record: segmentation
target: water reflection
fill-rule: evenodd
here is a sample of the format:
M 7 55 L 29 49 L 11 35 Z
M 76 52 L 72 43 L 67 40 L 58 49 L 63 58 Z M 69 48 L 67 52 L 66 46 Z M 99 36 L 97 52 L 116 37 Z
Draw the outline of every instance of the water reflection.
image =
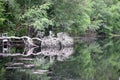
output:
M 28 49 L 25 48 L 24 53 L 23 51 L 24 55 L 28 56 L 33 55 L 34 56 L 38 56 L 42 55 L 45 56 L 50 57 L 50 61 L 52 61 L 53 63 L 54 60 L 63 61 L 67 59 L 68 57 L 69 59 L 69 56 L 73 54 L 74 50 L 73 47 L 69 47 L 63 48 L 59 50 L 58 48 L 43 48 L 40 50 L 40 49 L 41 48 L 35 47 Z M 37 51 L 41 50 L 40 51 L 41 52 L 35 52 Z
M 67 62 L 67 61 L 63 63 L 57 62 L 57 63 L 53 65 L 52 69 L 53 73 L 57 73 L 55 74 L 53 74 L 52 78 L 56 80 L 118 80 L 118 79 L 120 75 L 120 46 L 117 44 L 120 44 L 120 40 L 118 39 L 103 39 L 105 40 L 101 40 L 95 41 L 91 43 L 81 42 L 77 42 L 75 46 L 76 52 L 74 53 L 76 53 L 72 60 L 74 61 Z M 60 66 L 57 66 L 58 65 Z
M 120 40 L 119 38 L 115 38 L 113 39 L 99 39 L 95 41 L 90 42 L 86 42 L 82 41 L 83 42 L 77 41 L 75 45 L 74 44 L 74 48 L 72 47 L 68 48 L 64 48 L 60 50 L 58 49 L 51 49 L 45 48 L 47 49 L 32 48 L 25 53 L 24 55 L 29 55 L 29 57 L 25 57 L 10 59 L 0 59 L 0 64 L 1 62 L 0 69 L 0 80 L 118 80 L 120 75 Z M 14 64 L 14 67 L 21 67 L 18 69 L 10 70 L 6 70 L 4 66 L 6 65 L 3 63 L 8 63 L 10 60 L 12 63 L 24 63 L 24 65 L 16 65 Z
M 3 76 L 1 73 L 0 79 L 4 79 L 5 77 L 5 80 L 7 79 L 14 80 L 49 80 L 50 78 L 49 74 L 51 74 L 50 67 L 57 61 L 64 61 L 70 57 L 73 53 L 73 47 L 63 48 L 59 50 L 58 48 L 51 48 L 47 49 L 49 48 L 44 48 L 42 49 L 38 47 L 34 47 L 30 48 L 27 47 L 23 50 L 25 51 L 21 54 L 25 55 L 23 56 L 10 57 L 8 61 L 1 66 L 1 72 L 5 74 Z M 4 57 L 3 59 L 0 60 L 4 61 L 5 59 Z M 16 76 L 14 75 L 19 74 Z M 6 72 L 3 72 L 4 70 Z M 7 59 L 9 58 L 5 58 Z M 14 47 L 13 48 L 14 50 Z M 3 71 L 2 70 L 3 68 Z M 18 78 L 20 79 L 17 79 Z

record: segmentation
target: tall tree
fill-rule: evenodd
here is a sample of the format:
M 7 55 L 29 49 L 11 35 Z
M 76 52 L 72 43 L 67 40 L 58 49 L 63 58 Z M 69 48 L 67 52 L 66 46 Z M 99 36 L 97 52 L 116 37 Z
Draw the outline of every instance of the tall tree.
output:
M 4 15 L 6 19 L 4 23 L 4 26 L 8 29 L 3 31 L 5 31 L 9 33 L 14 34 L 14 31 L 15 33 L 18 26 L 19 23 L 20 25 L 19 21 L 18 17 L 19 18 L 20 11 L 19 4 L 17 4 L 15 0 L 2 0 L 4 7 Z
M 3 32 L 4 32 L 5 28 L 6 30 L 5 26 L 3 26 L 5 19 L 4 12 L 4 8 L 2 0 L 0 0 L 0 33 Z
M 62 31 L 66 31 L 71 32 L 78 34 L 82 32 L 85 32 L 88 28 L 89 23 L 90 25 L 90 19 L 89 15 L 91 11 L 90 8 L 91 10 L 91 0 L 71 0 L 73 1 L 65 0 L 58 1 L 56 0 L 52 0 L 54 4 L 54 11 L 53 9 L 54 13 L 53 18 L 55 21 L 55 25 L 58 29 L 58 30 Z
M 50 5 L 51 7 L 51 3 L 45 3 L 45 4 L 37 6 L 33 6 L 24 13 L 24 15 L 22 15 L 21 19 L 23 19 L 25 23 L 26 26 L 28 26 L 28 33 L 29 37 L 31 35 L 30 32 L 31 34 L 30 30 L 32 26 L 33 27 L 37 30 L 38 29 L 39 30 L 43 30 L 44 31 L 46 27 L 47 29 L 49 25 L 53 25 L 52 20 L 49 19 L 47 12 L 47 10 L 49 10 Z

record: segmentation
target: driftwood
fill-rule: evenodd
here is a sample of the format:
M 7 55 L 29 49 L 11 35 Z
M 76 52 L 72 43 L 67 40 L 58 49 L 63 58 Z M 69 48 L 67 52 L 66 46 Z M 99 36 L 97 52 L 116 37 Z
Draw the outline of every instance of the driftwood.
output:
M 60 48 L 60 43 L 58 39 L 54 37 L 50 38 L 52 37 L 45 37 L 44 39 L 43 37 L 41 44 L 41 48 Z
M 36 56 L 41 54 L 36 54 L 38 55 L 34 54 L 28 55 L 17 53 L 12 54 L 10 53 L 5 53 L 7 54 L 3 53 L 0 53 L 0 58 L 11 57 L 21 57 L 26 58 L 27 57 L 31 57 L 31 55 Z
M 26 66 L 25 64 L 23 68 L 27 69 L 34 68 L 36 66 L 33 64 L 27 64 Z
M 46 49 L 42 49 L 41 51 L 41 55 L 42 54 L 45 56 L 49 56 L 52 60 L 53 62 L 55 58 L 55 56 L 58 61 L 63 61 L 67 59 L 68 58 L 70 58 L 68 57 L 74 53 L 73 47 L 68 47 L 70 48 L 64 48 L 60 50 L 53 48 L 55 49 L 48 49 L 50 48 Z
M 24 63 L 16 63 L 8 62 L 10 63 L 6 63 L 5 66 L 12 67 L 17 67 L 24 66 Z
M 37 70 L 32 72 L 34 73 L 32 74 L 43 74 L 48 72 L 48 70 Z
M 27 36 L 19 37 L 12 36 L 10 37 L 0 37 L 0 42 L 5 39 L 7 39 L 11 44 L 11 45 L 15 44 L 20 45 L 18 44 L 24 43 L 25 45 L 25 47 L 30 47 L 28 48 L 35 47 L 41 47 L 39 46 L 44 47 L 54 47 L 52 48 L 57 47 L 58 47 L 58 48 L 62 46 L 63 47 L 67 47 L 72 46 L 74 41 L 73 42 L 73 38 L 72 38 L 66 33 L 62 32 L 57 34 L 57 37 L 54 37 L 53 33 L 51 32 L 52 33 L 48 36 L 46 36 L 42 38 L 36 38 L 38 37 L 34 38 L 31 38 Z
M 7 69 L 30 69 L 35 67 L 35 65 L 33 64 L 26 64 L 28 65 L 18 66 L 9 66 L 5 68 Z
M 0 53 L 0 57 L 18 57 L 25 56 L 25 55 L 18 53 L 13 54 L 9 53 L 6 54 Z
M 21 38 L 25 38 L 23 39 L 25 44 L 29 47 L 37 47 L 37 45 L 35 45 L 32 39 L 32 38 L 25 36 Z
M 31 74 L 39 74 L 37 75 L 48 73 L 52 73 L 48 70 L 44 70 L 38 69 L 30 69 L 29 72 L 30 70 Z M 22 69 L 19 71 L 26 72 L 28 71 L 24 69 Z
M 52 36 L 44 37 L 41 41 L 41 47 L 46 48 L 44 47 L 51 48 L 58 48 L 65 47 L 69 47 L 73 46 L 74 42 L 73 38 L 70 37 L 67 33 L 61 32 L 62 33 L 58 33 L 57 36 L 57 37 Z M 53 35 L 52 33 L 51 35 Z
M 21 53 L 13 54 L 2 54 L 1 52 L 0 57 L 18 57 L 18 60 L 26 60 L 27 62 L 27 60 L 31 61 L 34 60 L 28 57 L 33 56 L 35 56 L 33 57 L 41 55 L 45 56 L 49 56 L 50 58 L 54 60 L 55 56 L 58 61 L 63 61 L 68 58 L 70 58 L 68 57 L 74 53 L 74 51 L 72 47 L 68 47 L 70 48 L 63 48 L 60 50 L 56 48 L 52 49 L 48 48 L 45 48 L 41 49 L 41 52 L 34 53 L 33 50 L 30 50 L 30 51 L 26 52 L 29 54 L 20 54 Z M 31 53 L 29 53 L 28 53 L 28 52 L 29 52 Z
M 29 58 L 19 58 L 16 60 L 21 61 L 33 61 L 35 59 Z
M 46 56 L 50 56 L 51 59 L 54 59 L 54 56 L 57 56 L 57 60 L 62 61 L 67 58 L 67 57 L 73 53 L 73 52 L 72 48 L 70 51 L 70 48 L 66 48 L 69 47 L 73 46 L 73 38 L 72 38 L 66 33 L 62 32 L 57 34 L 57 36 L 56 38 L 52 32 L 51 32 L 49 36 L 41 38 L 42 39 L 35 37 L 36 38 L 31 38 L 27 36 L 19 37 L 12 36 L 10 37 L 0 37 L 0 40 L 7 39 L 8 39 L 9 42 L 15 41 L 16 42 L 15 45 L 18 41 L 19 42 L 21 46 L 21 42 L 25 44 L 24 48 L 25 47 L 23 54 L 19 53 L 14 54 L 8 53 L 4 54 L 0 53 L 0 57 L 30 57 L 31 55 L 34 56 L 42 55 Z M 34 49 L 37 48 L 41 49 L 40 52 L 34 53 Z M 0 49 L 0 50 L 4 50 L 2 49 Z M 10 44 L 11 45 L 14 43 Z
M 17 69 L 21 69 L 23 67 L 6 67 L 6 69 L 11 70 Z
M 68 34 L 64 32 L 61 32 L 57 34 L 57 37 L 60 42 L 62 47 L 68 47 L 73 46 L 74 42 L 73 38 L 71 38 Z
M 46 56 L 50 57 L 50 61 L 52 62 L 56 59 L 59 61 L 63 61 L 67 59 L 68 58 L 70 58 L 68 57 L 74 53 L 74 51 L 72 47 L 68 47 L 70 48 L 63 48 L 60 50 L 56 48 L 52 49 L 46 48 L 41 49 L 41 52 L 33 53 L 35 52 L 30 52 L 30 56 L 29 54 L 0 54 L 1 57 L 17 57 L 17 60 L 29 61 L 33 61 L 33 59 L 29 57 L 33 56 L 31 57 L 35 56 L 33 57 L 40 56 Z

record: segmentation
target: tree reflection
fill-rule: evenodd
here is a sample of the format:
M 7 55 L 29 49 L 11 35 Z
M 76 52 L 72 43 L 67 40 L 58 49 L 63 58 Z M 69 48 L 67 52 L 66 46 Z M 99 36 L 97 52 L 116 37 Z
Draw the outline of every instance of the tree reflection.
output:
M 50 70 L 49 70 L 52 65 L 57 61 L 64 61 L 70 57 L 71 54 L 72 56 L 73 51 L 73 47 L 63 48 L 59 50 L 58 48 L 44 48 L 40 50 L 40 48 L 38 47 L 33 47 L 31 48 L 25 48 L 24 52 L 23 57 L 19 57 L 15 58 L 9 60 L 10 62 L 6 64 L 4 65 L 6 65 L 6 69 L 4 70 L 7 72 L 3 72 L 3 70 L 0 71 L 4 74 L 0 74 L 4 77 L 2 78 L 1 76 L 0 78 L 4 79 L 4 78 L 8 79 L 10 78 L 12 80 L 48 80 L 52 77 L 48 76 L 50 72 Z M 17 74 L 19 75 L 16 75 Z M 6 76 L 3 76 L 4 75 Z M 18 78 L 20 79 L 17 79 Z
M 95 41 L 91 43 L 81 42 L 77 42 L 75 46 L 75 54 L 71 61 L 70 62 L 66 61 L 62 63 L 58 62 L 57 63 L 53 65 L 52 69 L 55 74 L 52 77 L 58 80 L 68 80 L 66 79 L 81 80 L 79 79 L 84 80 L 117 80 L 119 77 L 120 61 L 120 49 L 118 44 L 120 44 L 120 40 L 112 39 L 105 39 L 103 40 L 98 40 L 97 42 Z
M 25 65 L 34 64 L 34 67 L 32 68 L 27 68 L 27 70 L 24 66 L 19 69 L 12 71 L 7 72 L 1 63 L 0 78 L 0 79 L 4 80 L 9 78 L 12 80 L 118 80 L 118 79 L 120 75 L 120 42 L 119 38 L 115 38 L 113 39 L 105 39 L 93 41 L 89 43 L 82 41 L 84 42 L 76 42 L 76 43 L 73 49 L 73 47 L 59 49 L 55 48 L 51 49 L 50 48 L 46 48 L 38 50 L 36 48 L 32 48 L 24 55 L 29 55 L 29 57 L 23 57 L 27 59 L 23 59 L 22 63 L 23 61 Z M 14 61 L 18 62 L 17 59 Z M 23 60 L 28 60 L 29 61 L 25 61 Z M 29 59 L 27 58 L 31 58 L 33 59 Z M 74 55 L 71 54 L 75 53 L 74 54 Z M 15 75 L 18 74 L 20 75 Z M 4 59 L 3 61 L 5 61 Z

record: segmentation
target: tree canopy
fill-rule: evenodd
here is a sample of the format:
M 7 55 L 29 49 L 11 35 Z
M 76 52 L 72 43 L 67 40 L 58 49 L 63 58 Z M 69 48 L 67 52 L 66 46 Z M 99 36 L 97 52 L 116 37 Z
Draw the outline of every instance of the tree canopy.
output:
M 99 34 L 109 35 L 116 34 L 120 34 L 120 10 L 119 5 L 120 7 L 120 1 L 118 0 L 75 0 L 70 1 L 68 0 L 25 0 L 0 0 L 0 25 L 1 25 L 0 29 L 0 33 L 4 32 L 8 32 L 10 34 L 15 34 L 19 36 L 26 35 L 28 34 L 26 33 L 30 33 L 30 29 L 39 30 L 44 30 L 44 32 L 47 28 L 48 32 L 50 29 L 56 32 L 64 31 L 74 35 L 79 35 L 87 32 L 88 31 L 93 31 Z M 22 31 L 22 35 L 21 33 Z

